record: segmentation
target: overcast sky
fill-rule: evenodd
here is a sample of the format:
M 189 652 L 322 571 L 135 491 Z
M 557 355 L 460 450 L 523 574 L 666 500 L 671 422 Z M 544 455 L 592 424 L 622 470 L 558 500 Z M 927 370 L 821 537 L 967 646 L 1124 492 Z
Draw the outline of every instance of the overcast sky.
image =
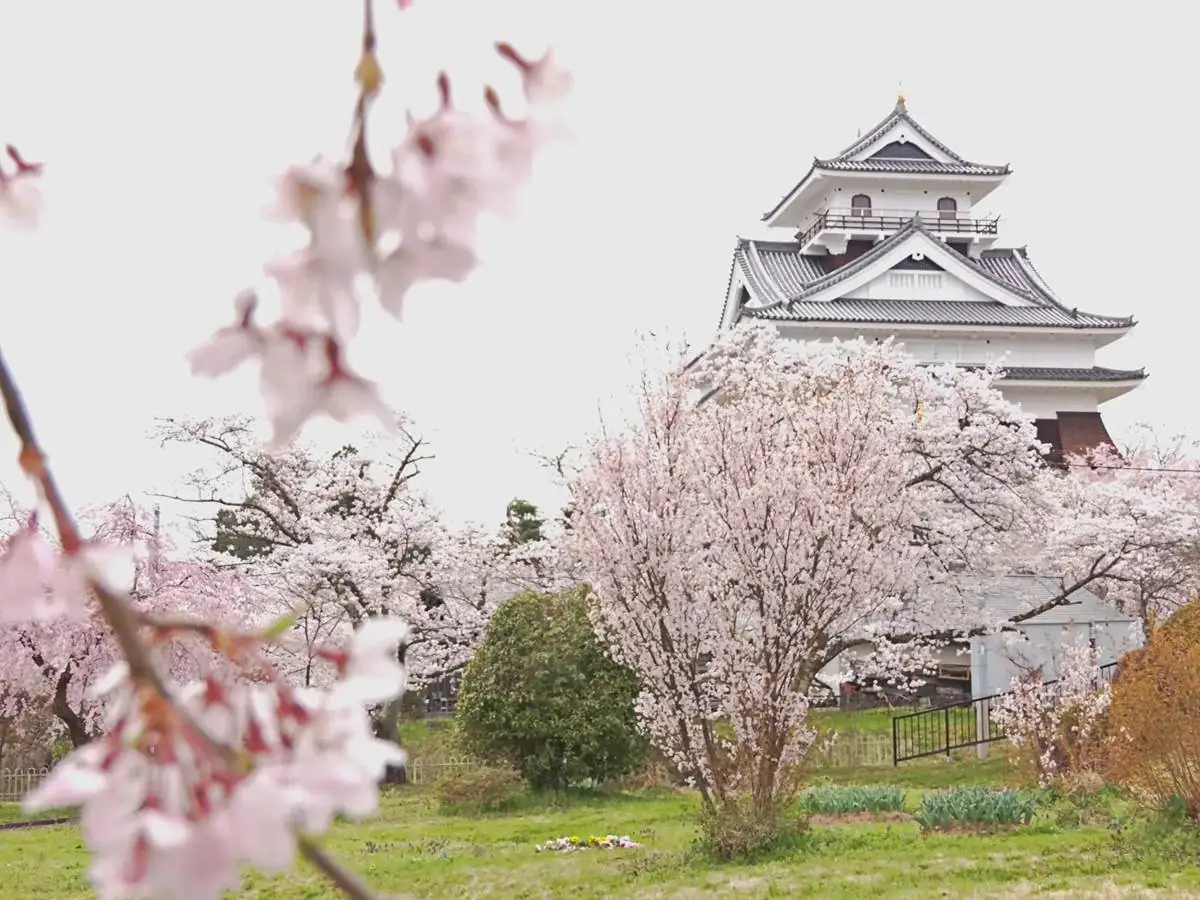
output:
M 369 328 L 353 359 L 383 383 L 388 399 L 411 413 L 439 456 L 426 467 L 425 485 L 451 520 L 497 521 L 515 494 L 555 508 L 563 499 L 528 453 L 576 442 L 597 425 L 599 408 L 618 416 L 635 368 L 638 334 L 704 343 L 718 323 L 734 240 L 802 176 L 813 156 L 834 154 L 890 111 L 901 80 L 912 116 L 972 161 L 1013 164 L 1015 175 L 983 205 L 1001 216 L 1001 245 L 1024 245 L 1065 303 L 1096 313 L 1137 315 L 1135 332 L 1101 353 L 1100 364 L 1150 368 L 1148 384 L 1103 408 L 1113 431 L 1147 420 L 1173 431 L 1198 431 L 1200 416 L 1191 396 L 1199 299 L 1192 270 L 1200 184 L 1191 172 L 1196 137 L 1194 52 L 1184 4 L 1087 5 L 1022 2 L 928 7 L 863 0 L 850 5 L 747 0 L 735 3 L 420 0 L 405 14 L 378 0 L 386 100 L 377 113 L 379 136 L 398 135 L 404 107 L 430 108 L 436 69 L 447 68 L 465 95 L 475 96 L 484 78 L 515 92 L 515 79 L 489 52 L 495 38 L 538 52 L 551 41 L 578 81 L 571 113 L 575 142 L 548 155 L 518 220 L 486 235 L 486 266 L 466 287 L 429 287 L 414 295 L 404 321 Z M 48 219 L 39 234 L 0 242 L 0 345 L 24 387 L 46 446 L 74 503 L 165 487 L 190 463 L 145 441 L 153 417 L 255 410 L 250 381 L 194 382 L 182 355 L 230 316 L 232 293 L 255 280 L 274 238 L 257 220 L 269 175 L 345 143 L 358 27 L 357 4 L 342 0 L 210 0 L 204 4 L 123 0 L 28 3 L 0 1 L 0 139 L 47 163 Z M 0 482 L 17 482 L 12 439 L 0 437 Z

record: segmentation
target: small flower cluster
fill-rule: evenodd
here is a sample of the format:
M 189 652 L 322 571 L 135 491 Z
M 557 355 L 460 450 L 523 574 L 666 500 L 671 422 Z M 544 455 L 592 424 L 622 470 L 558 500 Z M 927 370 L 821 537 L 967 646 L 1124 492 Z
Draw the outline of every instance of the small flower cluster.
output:
M 584 839 L 574 836 L 561 837 L 556 839 L 551 839 L 541 844 L 535 845 L 535 852 L 562 852 L 566 853 L 590 849 L 627 849 L 640 848 L 642 845 L 633 841 L 629 836 L 617 836 L 612 834 L 604 836 L 590 836 Z

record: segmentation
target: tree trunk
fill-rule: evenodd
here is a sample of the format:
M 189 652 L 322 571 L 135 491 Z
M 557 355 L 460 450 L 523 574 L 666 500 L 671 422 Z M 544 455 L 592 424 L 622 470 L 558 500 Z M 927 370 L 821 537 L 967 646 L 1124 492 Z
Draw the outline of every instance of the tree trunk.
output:
M 398 729 L 402 705 L 403 694 L 387 704 L 382 711 L 375 723 L 375 733 L 377 738 L 399 744 Z M 403 785 L 407 783 L 406 765 L 394 766 L 388 765 L 382 783 Z
M 67 691 L 72 675 L 69 667 L 59 674 L 52 707 L 54 713 L 64 724 L 67 728 L 73 747 L 78 748 L 91 742 L 92 736 L 88 732 L 81 718 L 70 706 L 67 699 Z

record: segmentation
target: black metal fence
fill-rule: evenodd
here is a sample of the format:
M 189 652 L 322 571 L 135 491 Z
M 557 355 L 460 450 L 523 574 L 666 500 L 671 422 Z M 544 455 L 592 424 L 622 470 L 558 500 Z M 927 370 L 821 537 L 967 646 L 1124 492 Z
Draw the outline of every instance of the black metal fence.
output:
M 950 756 L 954 750 L 969 748 L 1005 739 L 1009 737 L 994 720 L 992 712 L 1001 699 L 1012 695 L 1012 690 L 896 716 L 892 720 L 892 740 L 893 764 L 915 759 L 940 755 Z M 1102 680 L 1110 682 L 1115 676 L 1118 663 L 1114 662 L 1100 667 L 1099 675 Z M 1043 682 L 1043 688 L 1058 684 L 1057 679 Z

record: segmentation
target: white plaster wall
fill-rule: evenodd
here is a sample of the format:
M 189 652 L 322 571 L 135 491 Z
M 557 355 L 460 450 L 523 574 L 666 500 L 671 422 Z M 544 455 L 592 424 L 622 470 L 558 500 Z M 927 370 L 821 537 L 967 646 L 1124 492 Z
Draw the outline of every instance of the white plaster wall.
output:
M 805 211 L 808 216 L 825 209 L 843 209 L 851 207 L 851 198 L 856 194 L 865 194 L 871 198 L 873 211 L 883 214 L 887 212 L 922 212 L 937 213 L 937 199 L 948 196 L 956 200 L 958 213 L 965 216 L 971 214 L 972 202 L 968 189 L 961 185 L 950 184 L 928 187 L 899 184 L 892 186 L 880 186 L 879 182 L 862 182 L 844 181 L 839 185 L 831 187 Z M 811 219 L 806 219 L 804 227 L 811 223 Z
M 996 360 L 1007 366 L 1037 366 L 1090 368 L 1095 365 L 1096 348 L 1091 338 L 1067 334 L 1027 336 L 1016 334 L 985 336 L 969 332 L 951 332 L 941 335 L 930 333 L 909 336 L 900 333 L 894 337 L 920 362 L 949 362 L 981 365 Z M 860 325 L 848 325 L 841 327 L 806 328 L 802 326 L 788 327 L 784 336 L 798 340 L 826 341 L 835 340 L 847 341 L 861 338 L 868 341 L 882 340 L 888 336 L 886 326 L 876 329 L 867 329 Z
M 992 635 L 971 639 L 972 691 L 975 698 L 1008 691 L 1013 679 L 1039 664 L 1044 667 L 1043 680 L 1057 679 L 1060 654 L 1063 647 L 1090 636 L 1095 639 L 1101 666 L 1118 661 L 1123 653 L 1142 646 L 1141 633 L 1129 623 L 1116 622 L 1112 623 L 1073 623 L 1069 624 L 1047 623 L 1027 623 L 1019 629 L 1025 640 L 1014 644 L 1011 637 Z
M 1001 381 L 998 386 L 1002 394 L 1008 401 L 1018 405 L 1029 419 L 1053 418 L 1059 412 L 1097 412 L 1100 403 L 1095 394 L 1085 390 L 1059 390 L 1037 387 L 1007 387 Z

